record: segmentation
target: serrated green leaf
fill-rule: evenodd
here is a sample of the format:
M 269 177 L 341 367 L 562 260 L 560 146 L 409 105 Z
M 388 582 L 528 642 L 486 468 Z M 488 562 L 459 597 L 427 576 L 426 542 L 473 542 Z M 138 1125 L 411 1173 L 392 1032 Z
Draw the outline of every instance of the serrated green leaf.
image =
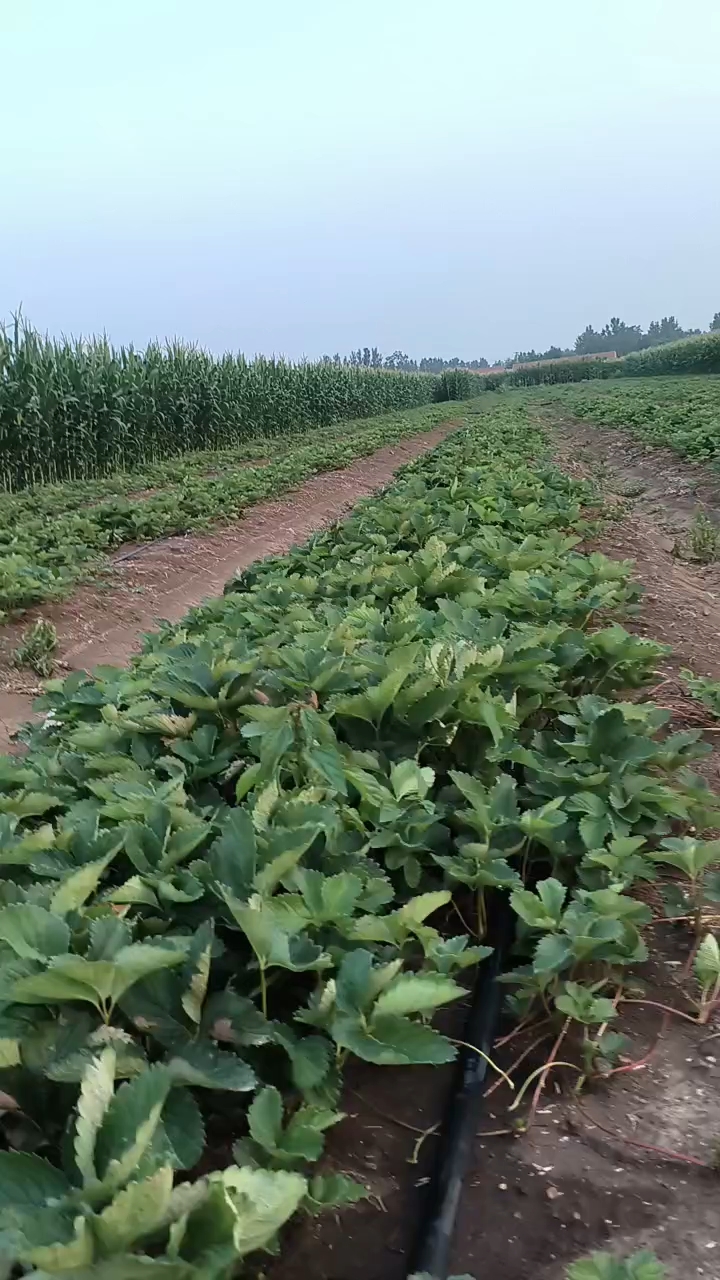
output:
M 313 1106 L 301 1106 L 291 1117 L 282 1135 L 281 1146 L 282 1155 L 289 1161 L 301 1161 L 315 1163 L 321 1156 L 324 1146 L 324 1135 L 328 1128 L 332 1127 L 345 1118 L 343 1114 L 332 1109 Z
M 133 876 L 123 884 L 106 895 L 106 901 L 120 905 L 147 905 L 153 907 L 158 907 L 158 899 L 153 890 L 144 882 L 140 876 Z
M 115 1257 L 96 1260 L 91 1267 L 74 1268 L 67 1276 L 67 1280 L 206 1280 L 193 1264 L 164 1257 L 152 1257 L 136 1254 L 122 1254 Z M 55 1273 L 44 1270 L 33 1273 L 33 1280 L 53 1280 Z M 212 1280 L 216 1280 L 217 1273 L 210 1273 Z
M 535 893 L 529 890 L 517 889 L 511 895 L 511 905 L 518 916 L 532 928 L 543 929 L 553 929 L 558 926 L 567 891 L 559 881 L 552 878 L 550 880 L 539 882 Z
M 208 1042 L 191 1042 L 173 1055 L 166 1064 L 174 1081 L 190 1086 L 213 1089 L 235 1091 L 248 1091 L 253 1089 L 257 1082 L 255 1074 L 251 1067 L 234 1053 L 221 1050 Z
M 209 995 L 203 1010 L 202 1032 L 210 1038 L 223 1043 L 231 1043 L 240 1047 L 265 1045 L 274 1038 L 275 1032 L 273 1026 L 250 999 L 229 989 Z
M 97 1135 L 95 1149 L 95 1163 L 98 1177 L 110 1185 L 121 1186 L 131 1175 L 153 1140 L 173 1079 L 166 1067 L 154 1066 L 131 1081 L 120 1086 L 113 1097 Z
M 317 1212 L 327 1209 L 334 1209 L 355 1203 L 369 1196 L 369 1189 L 346 1175 L 340 1173 L 316 1174 L 310 1181 L 305 1207 L 311 1212 Z
M 0 1151 L 0 1223 L 4 1219 L 7 1212 L 29 1214 L 44 1208 L 50 1202 L 62 1201 L 73 1190 L 64 1174 L 39 1156 L 27 1153 Z
M 251 893 L 257 865 L 257 854 L 255 830 L 251 817 L 243 808 L 233 808 L 221 823 L 221 834 L 208 850 L 208 860 L 214 877 L 219 884 L 234 897 L 243 900 Z
M 116 1056 L 115 1049 L 109 1046 L 92 1061 L 84 1073 L 77 1105 L 77 1118 L 75 1124 L 74 1149 L 75 1163 L 85 1186 L 96 1181 L 94 1154 L 96 1137 L 114 1094 Z
M 18 956 L 28 959 L 44 960 L 68 951 L 70 939 L 70 932 L 65 922 L 44 908 L 30 903 L 5 906 L 0 912 L 0 940 L 6 942 Z
M 698 948 L 694 963 L 694 970 L 700 984 L 705 987 L 720 980 L 720 947 L 716 938 L 713 934 L 708 933 L 703 939 Z
M 201 1110 L 195 1096 L 188 1088 L 174 1086 L 168 1096 L 162 1111 L 161 1121 L 152 1142 L 151 1152 L 155 1165 L 170 1163 L 176 1170 L 192 1169 L 200 1159 L 205 1147 L 205 1129 Z
M 187 987 L 181 997 L 182 1008 L 194 1024 L 199 1025 L 201 1021 L 203 1004 L 206 996 L 209 977 L 214 931 L 212 920 L 201 925 L 194 936 L 188 956 L 187 967 L 190 972 L 190 979 Z
M 387 1015 L 374 1019 L 368 1030 L 356 1015 L 339 1013 L 333 1020 L 331 1030 L 333 1038 L 340 1047 L 348 1049 L 363 1060 L 383 1065 L 442 1064 L 453 1060 L 456 1055 L 455 1047 L 446 1039 L 429 1027 L 406 1018 Z
M 573 949 L 570 940 L 564 936 L 549 934 L 541 939 L 536 948 L 533 958 L 533 972 L 538 975 L 555 972 L 559 972 L 573 960 Z
M 208 1197 L 200 1206 L 189 1214 L 182 1242 L 182 1254 L 189 1260 L 202 1259 L 206 1253 L 227 1244 L 231 1245 L 237 1260 L 268 1245 L 280 1228 L 298 1208 L 307 1191 L 307 1181 L 298 1174 L 284 1171 L 275 1172 L 234 1166 L 210 1176 Z
M 645 1250 L 627 1259 L 614 1258 L 610 1253 L 597 1253 L 570 1265 L 567 1274 L 568 1280 L 664 1280 L 666 1270 L 654 1255 Z
M 281 1024 L 276 1027 L 275 1040 L 284 1047 L 290 1058 L 293 1083 L 300 1091 L 305 1092 L 317 1088 L 327 1076 L 330 1069 L 332 1048 L 330 1042 L 321 1036 L 309 1036 L 297 1038 L 291 1030 Z
M 450 902 L 452 895 L 448 890 L 436 890 L 414 896 L 399 909 L 397 914 L 404 924 L 421 924 L 432 914 Z
M 77 1215 L 73 1223 L 73 1237 L 67 1241 L 33 1247 L 23 1253 L 23 1261 L 31 1264 L 38 1269 L 33 1271 L 33 1276 L 37 1277 L 45 1273 L 76 1274 L 76 1268 L 83 1268 L 92 1263 L 95 1251 L 93 1235 L 88 1221 L 81 1215 Z
M 169 1208 L 173 1182 L 173 1169 L 166 1165 L 144 1180 L 132 1182 L 117 1194 L 112 1202 L 93 1220 L 93 1227 L 101 1253 L 108 1255 L 119 1253 L 155 1231 L 163 1221 Z
M 183 952 L 144 943 L 133 943 L 121 948 L 111 960 L 89 960 L 83 957 L 69 954 L 56 957 L 43 973 L 20 979 L 13 989 L 13 1000 L 22 1003 L 55 1003 L 59 1001 L 80 999 L 95 1004 L 105 1001 L 116 1002 L 134 983 L 156 971 L 181 964 L 184 958 Z
M 451 979 L 432 973 L 406 973 L 398 976 L 390 986 L 380 993 L 373 1010 L 373 1022 L 377 1016 L 386 1014 L 405 1015 L 412 1013 L 428 1013 L 440 1006 L 466 994 L 465 990 Z
M 113 960 L 120 949 L 131 942 L 132 936 L 130 929 L 126 922 L 114 914 L 93 919 L 90 928 L 90 946 L 87 953 L 87 958 L 91 960 Z
M 404 760 L 392 766 L 390 772 L 392 789 L 397 799 L 401 800 L 409 796 L 415 796 L 422 799 L 426 796 L 434 781 L 435 774 L 431 768 L 419 766 L 416 760 Z
M 256 1096 L 248 1110 L 248 1122 L 250 1134 L 254 1141 L 268 1153 L 273 1155 L 277 1150 L 282 1137 L 283 1105 L 281 1094 L 274 1086 L 265 1086 Z
M 114 852 L 94 862 L 86 863 L 62 882 L 51 899 L 51 910 L 59 916 L 65 916 L 71 911 L 79 909 L 96 889 L 104 872 L 115 855 Z

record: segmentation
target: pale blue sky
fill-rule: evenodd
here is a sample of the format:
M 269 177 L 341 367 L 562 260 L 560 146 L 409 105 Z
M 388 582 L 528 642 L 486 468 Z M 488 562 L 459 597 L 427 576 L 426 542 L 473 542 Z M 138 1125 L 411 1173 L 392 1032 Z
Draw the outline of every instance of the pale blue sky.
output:
M 177 334 L 219 350 L 228 348 L 313 356 L 365 343 L 422 354 L 499 357 L 520 348 L 570 342 L 586 322 L 602 323 L 613 313 L 640 324 L 671 311 L 687 326 L 705 327 L 720 304 L 720 0 L 496 0 L 257 0 L 0 0 L 0 81 L 3 93 L 0 315 L 20 304 L 38 327 L 78 333 L 105 329 L 117 342 Z

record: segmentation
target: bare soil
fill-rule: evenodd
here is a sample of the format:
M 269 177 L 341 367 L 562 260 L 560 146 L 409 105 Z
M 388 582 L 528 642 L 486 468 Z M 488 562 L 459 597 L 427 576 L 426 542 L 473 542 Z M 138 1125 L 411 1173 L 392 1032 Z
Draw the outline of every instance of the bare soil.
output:
M 260 558 L 287 551 L 315 531 L 341 518 L 355 502 L 388 484 L 397 469 L 441 442 L 458 423 L 446 422 L 432 430 L 383 449 L 342 469 L 315 476 L 279 499 L 255 504 L 241 520 L 206 535 L 189 534 L 123 548 L 96 580 L 76 590 L 68 600 L 29 611 L 18 624 L 4 627 L 0 633 L 0 752 L 12 749 L 12 735 L 30 718 L 33 700 L 41 691 L 41 683 L 31 672 L 14 668 L 11 657 L 23 629 L 40 615 L 55 625 L 58 635 L 58 671 L 91 670 L 98 665 L 124 665 L 138 648 L 143 635 L 163 620 L 176 621 L 206 598 L 217 595 L 236 571 Z
M 489 1280 L 563 1280 L 568 1263 L 601 1248 L 627 1255 L 645 1247 L 654 1250 L 666 1266 L 668 1280 L 720 1280 L 720 1176 L 712 1169 L 720 1143 L 720 1021 L 702 1028 L 645 1005 L 625 1005 L 617 1026 L 629 1038 L 628 1063 L 650 1056 L 644 1068 L 624 1072 L 584 1093 L 577 1105 L 569 1087 L 576 1077 L 560 1068 L 550 1080 L 534 1126 L 525 1134 L 513 1129 L 509 1090 L 495 1089 L 481 1117 L 458 1216 L 451 1272 Z M 720 519 L 720 486 L 715 476 L 685 466 L 667 451 L 646 450 L 626 435 L 565 422 L 555 430 L 559 463 L 571 473 L 600 474 L 609 496 L 621 495 L 614 520 L 592 546 L 611 556 L 636 560 L 636 575 L 646 589 L 640 611 L 628 627 L 671 644 L 674 652 L 664 660 L 653 697 L 673 710 L 673 726 L 718 727 L 685 693 L 677 674 L 683 666 L 720 679 L 720 571 L 683 563 L 673 552 L 701 503 L 712 518 Z M 319 1280 L 405 1280 L 410 1249 L 427 1206 L 423 1198 L 437 1143 L 433 1134 L 423 1140 L 415 1163 L 418 1135 L 441 1120 L 452 1078 L 450 1071 L 423 1069 L 381 1071 L 356 1064 L 344 1103 L 349 1116 L 334 1132 L 328 1163 L 369 1183 L 374 1198 L 334 1216 L 295 1225 L 281 1260 L 270 1269 L 271 1280 L 299 1280 L 309 1273 Z M 644 998 L 688 1010 L 681 985 L 691 943 L 683 925 L 658 924 L 652 960 L 638 975 L 645 987 Z M 720 791 L 720 750 L 702 764 L 707 779 Z M 528 1042 L 520 1037 L 500 1053 L 506 1069 Z M 547 1043 L 528 1057 L 517 1077 L 546 1061 Z M 643 1142 L 679 1157 L 630 1145 Z

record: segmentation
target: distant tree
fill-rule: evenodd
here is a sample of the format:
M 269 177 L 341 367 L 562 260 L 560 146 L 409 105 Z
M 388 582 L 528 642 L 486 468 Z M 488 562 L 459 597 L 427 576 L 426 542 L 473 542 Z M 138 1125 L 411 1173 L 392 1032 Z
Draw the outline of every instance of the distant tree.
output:
M 370 365 L 374 368 L 381 368 L 383 364 L 383 359 L 378 347 L 372 347 L 370 355 Z
M 673 315 L 668 317 L 663 317 L 659 323 L 659 333 L 658 344 L 662 344 L 685 338 L 686 334 Z
M 413 360 L 405 353 L 400 350 L 396 350 L 384 359 L 384 368 L 400 371 L 411 372 L 418 370 L 417 362 Z
M 710 325 L 710 331 L 720 331 L 720 310 L 714 314 L 713 320 Z
M 592 354 L 601 350 L 601 335 L 595 331 L 592 325 L 588 325 L 582 333 L 576 338 L 575 345 L 575 354 L 582 355 Z

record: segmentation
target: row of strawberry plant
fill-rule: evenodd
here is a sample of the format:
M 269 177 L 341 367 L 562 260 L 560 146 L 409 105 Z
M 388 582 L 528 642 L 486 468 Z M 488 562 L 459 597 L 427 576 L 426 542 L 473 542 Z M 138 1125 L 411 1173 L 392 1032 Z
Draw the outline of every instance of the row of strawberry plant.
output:
M 468 933 L 449 935 L 445 911 L 453 892 L 472 893 L 480 934 L 490 890 L 511 892 L 529 964 L 513 975 L 521 1007 L 538 998 L 551 1016 L 596 1029 L 611 1017 L 601 984 L 643 955 L 638 906 L 625 892 L 635 866 L 681 820 L 703 826 L 708 797 L 692 775 L 668 782 L 697 753 L 696 734 L 658 736 L 666 713 L 612 697 L 650 679 L 661 648 L 614 625 L 592 629 L 597 614 L 629 607 L 636 595 L 626 565 L 578 552 L 583 490 L 542 462 L 542 441 L 519 408 L 502 405 L 409 468 L 383 497 L 361 504 L 350 519 L 286 556 L 251 566 L 217 599 L 152 637 L 131 670 L 102 669 L 49 685 L 44 726 L 30 733 L 28 754 L 0 764 L 0 1052 L 5 1152 L 0 1153 L 0 1250 L 38 1278 L 69 1270 L 77 1280 L 125 1280 L 157 1273 L 172 1280 L 222 1280 L 247 1255 L 270 1244 L 292 1213 L 347 1202 L 363 1191 L 345 1174 L 316 1172 L 326 1130 L 340 1121 L 341 1068 L 350 1054 L 379 1065 L 448 1062 L 456 1046 L 429 1025 L 433 1012 L 464 993 L 457 975 L 486 952 Z
M 546 393 L 549 407 L 568 410 L 576 417 L 604 426 L 620 427 L 648 444 L 668 447 L 681 456 L 699 462 L 716 459 L 720 450 L 720 380 L 714 377 L 695 376 L 649 379 L 638 382 L 617 382 L 591 386 L 555 389 Z
M 295 436 L 293 449 L 273 449 L 273 459 L 256 468 L 246 466 L 247 452 L 193 455 L 190 466 L 175 462 L 104 482 L 88 482 L 42 488 L 15 495 L 0 495 L 0 617 L 66 594 L 82 573 L 105 552 L 127 541 L 143 541 L 206 527 L 213 522 L 236 519 L 248 505 L 278 495 L 318 473 L 347 465 L 355 458 L 366 456 L 383 446 L 425 431 L 448 417 L 448 407 L 438 405 L 360 421 L 320 432 L 318 440 Z M 152 494 L 136 492 L 162 485 Z M 456 412 L 462 417 L 463 405 Z

